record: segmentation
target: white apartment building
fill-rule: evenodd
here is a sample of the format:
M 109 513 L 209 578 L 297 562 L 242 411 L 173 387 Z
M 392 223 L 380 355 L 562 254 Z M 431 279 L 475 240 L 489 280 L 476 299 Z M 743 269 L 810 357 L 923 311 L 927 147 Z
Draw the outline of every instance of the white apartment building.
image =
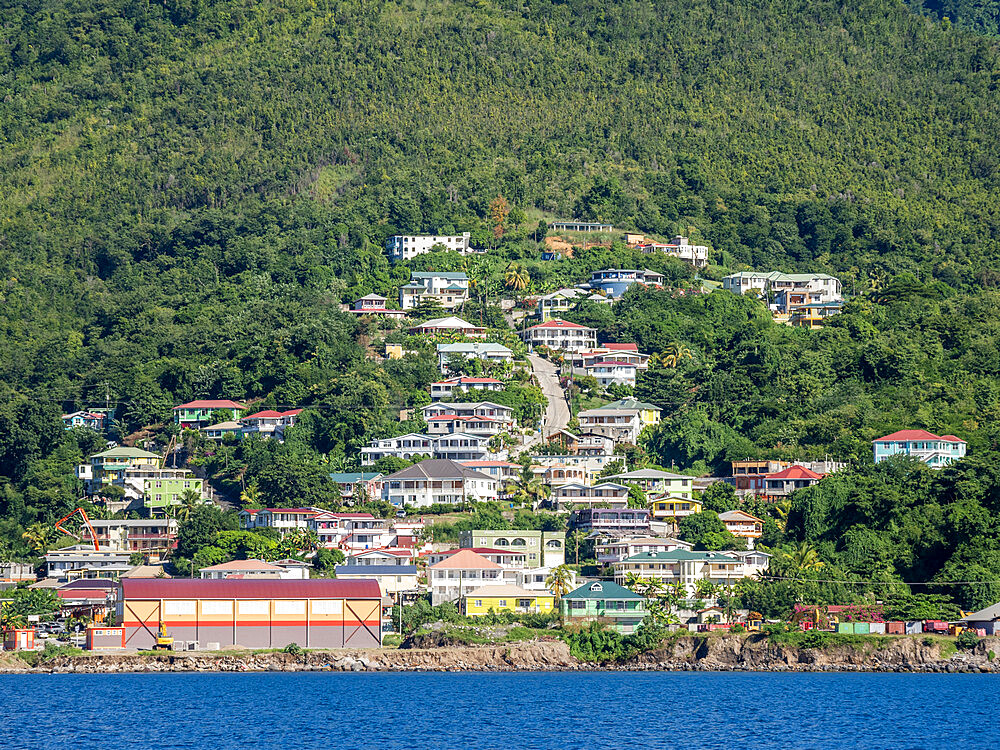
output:
M 601 541 L 596 544 L 596 560 L 602 564 L 608 564 L 620 561 L 637 554 L 644 553 L 668 552 L 680 549 L 691 551 L 694 544 L 671 537 L 626 537 Z
M 407 310 L 415 308 L 424 300 L 435 301 L 447 310 L 453 310 L 463 304 L 469 297 L 469 280 L 464 272 L 412 272 L 410 282 L 400 288 L 400 309 Z
M 246 529 L 267 528 L 279 529 L 282 533 L 297 529 L 304 530 L 310 527 L 310 521 L 313 517 L 322 512 L 321 509 L 310 507 L 302 508 L 282 508 L 246 509 L 240 511 L 239 516 L 242 528 Z
M 564 510 L 571 506 L 581 507 L 586 506 L 597 506 L 615 508 L 623 508 L 627 506 L 629 490 L 627 486 L 611 482 L 603 482 L 592 486 L 576 483 L 567 484 L 554 488 L 549 501 L 556 510 Z
M 445 398 L 451 398 L 457 394 L 464 394 L 473 391 L 499 392 L 505 390 L 505 384 L 499 380 L 487 377 L 476 377 L 461 376 L 431 383 L 431 399 L 438 400 Z
M 353 513 L 321 511 L 308 520 L 308 528 L 317 534 L 320 546 L 328 549 L 339 548 L 349 552 L 388 547 L 394 543 L 396 534 L 389 526 L 389 520 L 376 518 L 369 513 Z
M 466 359 L 480 359 L 487 363 L 513 362 L 513 351 L 502 344 L 490 342 L 460 342 L 449 344 L 438 344 L 436 349 L 439 371 L 446 375 L 449 371 L 448 363 L 451 358 Z
M 627 409 L 600 407 L 579 412 L 578 418 L 582 432 L 593 433 L 613 439 L 616 443 L 623 443 L 636 444 L 640 433 L 643 427 L 640 411 L 636 409 Z
M 746 271 L 732 274 L 723 278 L 723 288 L 737 294 L 743 294 L 754 290 L 770 298 L 782 293 L 805 296 L 799 303 L 811 302 L 818 303 L 842 301 L 842 286 L 839 279 L 824 273 L 788 274 L 780 272 L 760 272 Z
M 368 466 L 385 457 L 393 457 L 409 460 L 422 456 L 439 459 L 462 461 L 506 460 L 507 451 L 491 452 L 489 446 L 489 435 L 483 435 L 457 432 L 443 435 L 433 435 L 418 433 L 410 433 L 402 436 L 373 440 L 369 446 L 361 450 L 361 459 L 362 465 Z
M 635 387 L 638 367 L 633 363 L 616 360 L 593 362 L 584 366 L 583 370 L 584 374 L 595 378 L 600 386 L 604 388 L 614 385 L 622 385 Z
M 419 508 L 438 503 L 447 504 L 457 504 L 496 500 L 500 484 L 497 479 L 448 459 L 427 459 L 388 476 L 384 481 L 383 498 L 401 508 Z
M 681 236 L 676 236 L 666 243 L 662 243 L 649 240 L 644 240 L 636 245 L 640 249 L 646 254 L 661 253 L 675 257 L 685 261 L 698 268 L 702 268 L 708 264 L 708 247 L 701 245 L 692 245 L 687 237 Z
M 398 235 L 390 237 L 386 240 L 386 248 L 392 262 L 397 262 L 409 260 L 419 255 L 431 252 L 436 246 L 440 246 L 447 250 L 465 254 L 471 251 L 470 241 L 471 235 L 468 231 L 459 235 L 444 236 L 406 235 Z
M 552 349 L 571 351 L 590 350 L 596 348 L 596 329 L 569 322 L 561 319 L 552 319 L 526 329 L 522 335 L 527 344 L 534 346 L 545 346 Z
M 432 435 L 440 435 L 458 432 L 480 435 L 494 435 L 514 429 L 513 408 L 485 401 L 475 402 L 435 403 L 422 407 L 421 412 L 428 425 L 428 432 Z
M 468 549 L 461 549 L 444 559 L 431 565 L 427 569 L 428 585 L 430 590 L 432 606 L 457 600 L 471 591 L 488 586 L 503 586 L 508 584 L 503 575 L 504 570 L 500 565 Z

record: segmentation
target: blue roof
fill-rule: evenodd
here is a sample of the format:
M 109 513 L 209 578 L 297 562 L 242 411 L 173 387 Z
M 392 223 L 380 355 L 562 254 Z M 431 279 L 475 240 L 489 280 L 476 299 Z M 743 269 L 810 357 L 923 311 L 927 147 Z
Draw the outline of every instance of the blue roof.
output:
M 336 575 L 417 575 L 417 567 L 414 565 L 339 565 L 335 567 Z

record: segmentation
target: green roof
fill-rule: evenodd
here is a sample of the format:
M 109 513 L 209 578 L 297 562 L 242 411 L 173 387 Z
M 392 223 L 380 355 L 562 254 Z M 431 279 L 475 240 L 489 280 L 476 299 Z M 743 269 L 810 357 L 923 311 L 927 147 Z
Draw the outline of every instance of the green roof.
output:
M 369 481 L 381 476 L 381 472 L 359 472 L 355 473 L 332 473 L 328 476 L 335 482 L 340 483 L 355 483 L 361 481 Z
M 651 552 L 642 552 L 627 558 L 624 562 L 662 561 L 671 562 L 696 561 L 724 563 L 738 563 L 739 561 L 734 558 L 711 551 L 696 552 L 679 549 L 673 551 Z
M 608 581 L 600 581 L 586 584 L 563 596 L 563 599 L 617 600 L 621 599 L 628 600 L 642 600 L 646 598 L 616 583 Z
M 160 454 L 153 453 L 136 448 L 123 446 L 119 446 L 91 456 L 91 458 L 150 458 L 161 459 Z

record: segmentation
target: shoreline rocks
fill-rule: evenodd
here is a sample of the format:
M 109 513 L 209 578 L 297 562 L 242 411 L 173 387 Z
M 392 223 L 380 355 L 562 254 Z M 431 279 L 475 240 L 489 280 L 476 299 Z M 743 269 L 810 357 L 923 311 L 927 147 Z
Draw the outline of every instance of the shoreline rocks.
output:
M 297 655 L 274 651 L 231 651 L 196 653 L 92 653 L 60 658 L 32 667 L 10 652 L 0 661 L 0 673 L 56 673 L 229 672 L 301 671 L 352 672 L 477 671 L 619 671 L 794 672 L 901 672 L 924 673 L 1000 673 L 1000 660 L 990 658 L 1000 651 L 1000 638 L 984 641 L 975 649 L 942 656 L 940 642 L 929 643 L 914 637 L 887 638 L 884 644 L 807 649 L 771 643 L 760 634 L 708 636 L 686 636 L 670 639 L 662 648 L 641 654 L 625 663 L 598 664 L 577 662 L 564 642 L 556 639 L 494 645 L 388 649 L 357 649 L 338 651 L 305 651 Z

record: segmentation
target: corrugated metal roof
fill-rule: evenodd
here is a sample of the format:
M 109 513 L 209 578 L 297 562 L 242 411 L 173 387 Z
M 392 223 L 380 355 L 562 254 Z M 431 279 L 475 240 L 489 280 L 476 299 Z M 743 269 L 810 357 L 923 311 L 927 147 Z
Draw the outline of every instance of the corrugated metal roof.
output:
M 359 580 L 341 581 L 326 579 L 268 579 L 264 580 L 242 579 L 122 579 L 121 584 L 124 599 L 289 599 L 316 598 L 382 598 L 377 580 Z
M 336 576 L 347 575 L 396 575 L 400 576 L 405 575 L 417 575 L 417 567 L 414 565 L 339 565 L 335 567 Z

